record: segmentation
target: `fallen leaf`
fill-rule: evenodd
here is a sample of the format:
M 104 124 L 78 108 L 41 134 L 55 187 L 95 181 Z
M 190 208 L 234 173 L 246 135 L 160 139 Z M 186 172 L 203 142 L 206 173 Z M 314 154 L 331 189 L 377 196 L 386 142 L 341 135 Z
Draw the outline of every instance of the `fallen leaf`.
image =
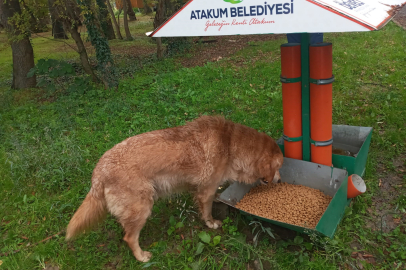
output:
M 365 258 L 373 258 L 374 256 L 370 254 L 363 254 L 362 256 Z
M 105 244 L 102 244 L 98 245 L 98 247 L 102 247 L 106 245 Z
M 393 220 L 395 224 L 399 224 L 401 222 L 401 218 L 394 218 Z
M 46 219 L 45 215 L 43 218 L 44 222 Z
M 21 236 L 22 239 L 28 240 L 28 237 L 24 236 Z
M 182 240 L 184 240 L 184 237 L 182 233 L 181 236 Z
M 352 252 L 351 255 L 352 258 L 356 258 L 358 256 L 358 252 Z
M 4 263 L 2 262 L 4 261 L 0 260 L 0 266 Z
M 376 262 L 374 258 L 369 258 L 368 257 L 367 262 L 371 264 L 376 265 Z

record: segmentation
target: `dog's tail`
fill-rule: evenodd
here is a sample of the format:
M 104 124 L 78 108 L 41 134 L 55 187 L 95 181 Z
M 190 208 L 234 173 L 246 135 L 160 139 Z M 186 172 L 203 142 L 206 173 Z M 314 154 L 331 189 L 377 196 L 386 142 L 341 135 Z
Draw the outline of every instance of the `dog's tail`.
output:
M 105 216 L 107 211 L 106 207 L 106 203 L 104 195 L 104 188 L 95 189 L 92 187 L 82 204 L 75 213 L 68 225 L 66 235 L 66 240 L 70 240 L 80 233 L 84 232 L 102 220 Z

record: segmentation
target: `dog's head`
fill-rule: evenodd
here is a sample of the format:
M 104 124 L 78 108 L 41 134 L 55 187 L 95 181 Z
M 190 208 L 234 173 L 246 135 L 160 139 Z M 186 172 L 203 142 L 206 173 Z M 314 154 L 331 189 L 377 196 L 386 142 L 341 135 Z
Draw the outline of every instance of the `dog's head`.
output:
M 283 162 L 283 155 L 281 151 L 278 146 L 270 153 L 265 154 L 258 163 L 259 180 L 260 179 L 261 180 L 261 184 L 267 184 L 271 182 L 273 183 L 277 183 L 281 181 L 281 177 L 279 171 L 279 170 L 282 166 Z

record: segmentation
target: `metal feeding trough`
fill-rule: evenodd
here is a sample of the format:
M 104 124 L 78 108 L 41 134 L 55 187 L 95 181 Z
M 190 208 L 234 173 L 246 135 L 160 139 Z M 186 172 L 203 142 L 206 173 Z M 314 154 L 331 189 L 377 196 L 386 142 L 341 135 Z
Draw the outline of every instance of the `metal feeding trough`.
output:
M 332 125 L 333 139 L 333 152 L 332 161 L 335 168 L 346 169 L 349 175 L 356 174 L 364 177 L 366 163 L 370 144 L 372 135 L 372 127 L 364 127 L 341 125 Z M 277 142 L 283 153 L 284 151 L 284 141 L 281 137 Z
M 301 185 L 320 190 L 325 194 L 333 197 L 329 205 L 317 224 L 315 228 L 311 229 L 269 219 L 240 210 L 243 214 L 252 216 L 258 219 L 284 227 L 295 231 L 308 233 L 312 231 L 329 237 L 333 237 L 338 225 L 342 218 L 346 207 L 349 201 L 347 198 L 347 182 L 348 174 L 346 170 L 294 159 L 284 158 L 284 162 L 280 172 L 282 181 L 290 184 Z M 261 183 L 250 185 L 235 182 L 222 192 L 220 196 L 217 200 L 235 208 L 235 205 L 254 187 Z

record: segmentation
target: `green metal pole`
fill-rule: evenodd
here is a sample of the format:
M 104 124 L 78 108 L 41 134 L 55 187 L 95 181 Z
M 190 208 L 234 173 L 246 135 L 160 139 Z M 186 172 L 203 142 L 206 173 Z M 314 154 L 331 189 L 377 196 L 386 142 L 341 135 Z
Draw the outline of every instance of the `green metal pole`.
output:
M 309 52 L 310 34 L 306 33 L 301 33 L 301 55 L 302 89 L 302 125 L 303 147 L 303 161 L 310 161 L 310 100 L 309 77 Z

